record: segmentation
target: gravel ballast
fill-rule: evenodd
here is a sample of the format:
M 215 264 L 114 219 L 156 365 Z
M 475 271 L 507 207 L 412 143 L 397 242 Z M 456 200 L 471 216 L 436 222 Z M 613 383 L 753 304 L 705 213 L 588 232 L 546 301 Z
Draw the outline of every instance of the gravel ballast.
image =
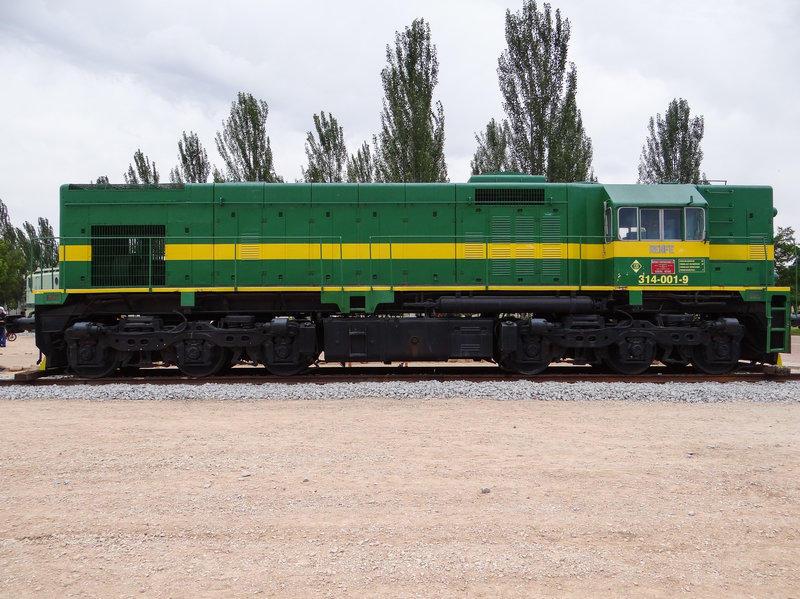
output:
M 712 403 L 738 401 L 793 403 L 800 402 L 800 383 L 791 382 L 667 383 L 612 383 L 580 382 L 575 383 L 519 381 L 507 382 L 428 381 L 424 382 L 318 383 L 287 384 L 275 383 L 253 384 L 231 384 L 209 383 L 194 385 L 108 384 L 100 385 L 17 386 L 0 389 L 0 398 L 16 400 L 37 399 L 83 399 L 95 401 L 118 400 L 205 400 L 228 401 L 285 400 L 327 400 L 360 398 L 427 399 L 470 398 L 504 401 L 513 400 L 560 401 L 603 401 L 614 400 L 647 402 Z

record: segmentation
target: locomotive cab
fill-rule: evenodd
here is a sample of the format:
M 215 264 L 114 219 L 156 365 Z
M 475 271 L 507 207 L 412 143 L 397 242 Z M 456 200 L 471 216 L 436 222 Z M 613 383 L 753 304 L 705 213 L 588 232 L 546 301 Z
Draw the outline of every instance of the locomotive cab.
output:
M 690 287 L 708 284 L 708 269 L 709 249 L 706 233 L 706 216 L 707 202 L 694 185 L 649 186 L 639 185 L 605 185 L 608 197 L 605 203 L 605 252 L 612 265 L 612 278 L 617 286 L 636 287 L 683 286 Z

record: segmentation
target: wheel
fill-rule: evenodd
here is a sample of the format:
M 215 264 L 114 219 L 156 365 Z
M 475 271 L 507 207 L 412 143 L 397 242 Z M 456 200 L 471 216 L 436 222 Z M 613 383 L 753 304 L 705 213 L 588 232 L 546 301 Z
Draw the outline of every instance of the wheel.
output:
M 291 376 L 299 374 L 305 371 L 316 361 L 318 354 L 304 353 L 296 356 L 296 362 L 271 362 L 268 360 L 264 362 L 264 367 L 272 374 L 278 376 Z M 288 354 L 284 357 L 288 360 Z
M 309 322 L 299 323 L 295 321 L 277 322 L 282 319 L 274 319 L 275 332 L 262 346 L 261 360 L 268 371 L 277 376 L 292 376 L 304 372 L 319 357 L 314 324 Z
M 12 342 L 16 340 L 18 338 L 17 337 L 16 333 L 8 333 L 6 339 L 7 341 Z
M 80 377 L 95 379 L 107 377 L 116 371 L 120 363 L 114 351 L 109 348 L 98 349 L 96 345 L 81 345 L 74 349 L 77 351 L 70 351 L 68 358 L 70 368 Z
M 548 340 L 541 336 L 526 336 L 519 339 L 520 346 L 516 351 L 497 360 L 501 368 L 506 371 L 526 375 L 533 375 L 541 373 L 548 367 L 552 360 L 553 356 L 552 350 Z M 518 356 L 521 352 L 522 356 Z
M 629 335 L 622 338 L 607 348 L 603 361 L 610 369 L 619 374 L 634 375 L 644 373 L 651 365 L 656 355 L 656 343 L 648 337 L 639 335 Z
M 694 368 L 700 372 L 705 374 L 716 375 L 729 373 L 737 367 L 740 350 L 740 345 L 727 335 L 713 336 L 711 345 L 701 345 L 693 346 L 691 361 Z
M 207 340 L 198 339 L 184 341 L 176 346 L 176 362 L 179 370 L 184 374 L 193 378 L 199 378 L 211 376 L 221 370 L 231 358 L 230 351 L 214 344 Z
M 499 363 L 500 367 L 507 372 L 525 375 L 535 375 L 544 371 L 549 365 L 551 361 L 533 362 L 524 362 L 520 363 L 508 359 Z

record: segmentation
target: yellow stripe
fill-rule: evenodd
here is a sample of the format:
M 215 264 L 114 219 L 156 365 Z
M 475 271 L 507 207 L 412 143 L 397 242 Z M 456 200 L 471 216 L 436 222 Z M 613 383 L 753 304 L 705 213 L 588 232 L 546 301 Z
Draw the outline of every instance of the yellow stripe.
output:
M 320 244 L 296 243 L 284 244 L 165 244 L 165 259 L 171 261 L 254 260 L 390 260 L 435 260 L 538 259 L 601 260 L 611 258 L 637 258 L 670 255 L 726 261 L 750 261 L 755 258 L 774 260 L 774 246 L 737 244 L 733 245 L 709 244 L 705 242 L 616 241 L 609 244 L 547 243 L 514 244 L 486 243 L 370 243 Z M 59 260 L 63 262 L 89 262 L 92 257 L 92 245 L 60 245 Z
M 576 260 L 580 259 L 587 260 L 601 260 L 609 257 L 606 252 L 606 246 L 602 244 L 589 244 L 571 243 L 567 245 L 567 258 L 571 260 Z
M 501 244 L 467 243 L 380 243 L 309 244 L 167 244 L 165 249 L 167 261 L 184 260 L 231 260 L 235 254 L 237 260 L 390 260 L 462 260 L 494 258 L 521 259 L 539 259 L 548 257 L 548 252 L 557 258 L 578 257 L 583 250 L 583 258 L 602 258 L 602 245 L 596 247 L 584 245 L 582 250 L 580 244 Z
M 166 244 L 165 249 L 165 259 L 169 261 L 186 260 L 204 261 L 205 260 L 233 260 L 236 244 Z
M 754 255 L 758 257 L 756 261 L 763 261 L 766 249 L 766 260 L 774 260 L 774 245 L 765 246 L 760 244 L 758 245 L 711 245 L 709 251 L 709 259 L 716 261 L 749 261 L 754 260 Z
M 708 257 L 708 244 L 701 242 L 692 242 L 630 241 L 615 241 L 607 245 L 607 257 L 614 258 L 639 258 L 651 256 L 660 257 L 667 255 L 685 257 Z
M 738 244 L 732 245 L 710 244 L 706 242 L 692 241 L 616 241 L 604 246 L 599 244 L 583 245 L 573 244 L 578 248 L 583 248 L 583 259 L 660 257 L 673 256 L 692 258 L 708 258 L 713 261 L 752 261 L 756 256 L 760 260 L 774 260 L 774 246 L 761 244 L 753 245 Z M 569 257 L 576 260 L 579 256 L 571 248 Z M 606 247 L 605 255 L 598 255 L 596 250 Z
M 59 261 L 63 262 L 66 261 L 91 261 L 91 245 L 62 245 L 59 246 Z

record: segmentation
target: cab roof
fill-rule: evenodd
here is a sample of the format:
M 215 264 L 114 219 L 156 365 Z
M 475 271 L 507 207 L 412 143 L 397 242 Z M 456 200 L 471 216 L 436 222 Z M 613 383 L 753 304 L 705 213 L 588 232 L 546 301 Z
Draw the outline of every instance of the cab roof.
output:
M 707 207 L 707 202 L 695 185 L 685 184 L 653 185 L 637 184 L 605 184 L 605 189 L 611 204 L 615 206 L 673 207 L 683 207 L 688 206 Z

